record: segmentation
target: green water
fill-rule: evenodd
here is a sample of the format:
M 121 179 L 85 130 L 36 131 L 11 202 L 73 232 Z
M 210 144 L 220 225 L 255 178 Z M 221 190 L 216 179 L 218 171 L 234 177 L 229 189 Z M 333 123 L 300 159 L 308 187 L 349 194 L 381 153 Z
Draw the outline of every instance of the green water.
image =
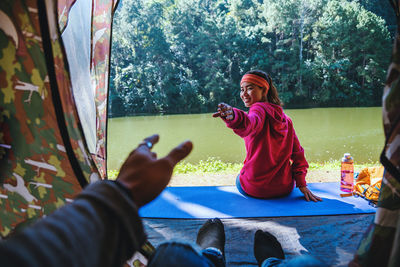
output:
M 227 162 L 242 162 L 245 156 L 244 144 L 241 138 L 237 136 L 218 118 L 212 118 L 211 114 L 197 114 L 193 115 L 141 116 L 108 119 L 108 169 L 115 170 L 119 168 L 132 149 L 145 137 L 156 133 L 160 134 L 160 140 L 153 150 L 160 156 L 165 156 L 171 148 L 188 139 L 194 143 L 194 149 L 186 161 L 196 163 L 200 160 L 205 160 L 209 157 L 214 157 Z M 346 151 L 351 153 L 356 163 L 360 164 L 378 161 L 380 153 L 384 144 L 384 140 L 380 107 L 372 108 L 329 108 L 284 110 L 292 118 L 297 135 L 306 153 L 306 157 L 309 162 L 322 162 L 340 159 Z

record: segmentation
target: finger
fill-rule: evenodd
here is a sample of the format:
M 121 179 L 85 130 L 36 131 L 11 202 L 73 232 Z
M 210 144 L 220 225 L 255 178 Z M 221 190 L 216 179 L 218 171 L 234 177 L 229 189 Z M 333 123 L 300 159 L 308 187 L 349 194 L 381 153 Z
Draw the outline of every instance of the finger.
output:
M 315 202 L 320 201 L 322 201 L 322 199 L 314 194 L 309 190 L 307 191 L 309 195 L 311 200 Z
M 322 201 L 322 198 L 319 197 L 315 195 L 313 195 L 317 201 Z
M 174 166 L 180 161 L 186 157 L 191 151 L 193 147 L 193 145 L 191 141 L 187 141 L 182 143 L 171 151 L 165 158 L 170 162 L 172 163 L 172 166 Z
M 308 193 L 307 191 L 304 195 L 306 199 L 306 201 L 309 201 L 310 199 L 308 195 Z
M 159 135 L 157 134 L 144 138 L 142 142 L 138 144 L 138 150 L 139 148 L 142 152 L 146 150 L 142 150 L 144 149 L 149 150 L 157 143 L 159 139 Z
M 212 117 L 219 117 L 222 115 L 218 112 L 214 113 L 213 112 Z
M 310 194 L 310 200 L 314 201 L 312 202 L 317 202 L 317 200 L 313 194 Z
M 226 111 L 229 106 L 228 105 L 224 103 L 220 103 L 218 106 L 221 111 Z
M 154 146 L 157 142 L 158 144 L 159 139 L 159 135 L 157 134 L 155 134 L 151 136 L 144 139 L 144 141 L 149 142 Z

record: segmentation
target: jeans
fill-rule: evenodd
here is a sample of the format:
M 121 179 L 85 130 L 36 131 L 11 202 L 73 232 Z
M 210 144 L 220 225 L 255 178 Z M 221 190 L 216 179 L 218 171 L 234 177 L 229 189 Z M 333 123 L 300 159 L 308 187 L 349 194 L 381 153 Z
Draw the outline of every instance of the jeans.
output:
M 261 267 L 270 267 L 274 266 L 285 267 L 296 267 L 300 266 L 305 267 L 321 267 L 328 266 L 328 265 L 309 255 L 303 255 L 290 259 L 281 259 L 270 257 L 272 258 L 268 258 L 262 263 Z
M 226 267 L 225 259 L 221 252 L 217 249 L 211 248 L 207 248 L 202 250 L 198 249 L 190 244 L 186 243 L 177 242 L 171 241 L 159 245 L 149 261 L 148 267 L 158 266 L 173 267 L 187 266 L 194 267 Z
M 238 190 L 241 194 L 245 196 L 249 196 L 243 189 L 240 183 L 240 175 L 238 175 L 236 179 L 236 186 Z

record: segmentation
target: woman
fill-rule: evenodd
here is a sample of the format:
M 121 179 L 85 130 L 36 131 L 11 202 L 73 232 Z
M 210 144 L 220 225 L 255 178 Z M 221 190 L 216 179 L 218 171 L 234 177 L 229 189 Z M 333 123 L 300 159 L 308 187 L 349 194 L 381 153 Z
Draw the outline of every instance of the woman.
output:
M 293 189 L 295 184 L 304 195 L 306 200 L 321 201 L 319 197 L 313 194 L 307 187 L 305 179 L 308 167 L 304 152 L 295 133 L 291 119 L 283 111 L 282 104 L 271 78 L 265 72 L 258 70 L 248 71 L 242 78 L 240 84 L 241 88 L 240 96 L 245 105 L 249 109 L 248 113 L 223 103 L 218 105 L 218 110 L 212 117 L 221 117 L 229 128 L 245 140 L 246 152 L 246 158 L 236 182 L 239 191 L 243 194 L 259 198 L 268 198 L 277 197 L 289 194 Z

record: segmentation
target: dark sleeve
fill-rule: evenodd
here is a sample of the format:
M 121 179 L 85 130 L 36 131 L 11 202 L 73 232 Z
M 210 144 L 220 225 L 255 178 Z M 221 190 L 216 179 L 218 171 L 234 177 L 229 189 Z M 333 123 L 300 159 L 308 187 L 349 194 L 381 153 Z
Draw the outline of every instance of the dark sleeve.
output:
M 0 254 L 1 266 L 80 266 L 120 266 L 133 255 L 145 241 L 145 236 L 142 224 L 136 207 L 129 195 L 118 185 L 112 181 L 101 181 L 90 185 L 71 203 L 66 205 L 47 217 L 42 219 L 22 232 L 0 242 Z

